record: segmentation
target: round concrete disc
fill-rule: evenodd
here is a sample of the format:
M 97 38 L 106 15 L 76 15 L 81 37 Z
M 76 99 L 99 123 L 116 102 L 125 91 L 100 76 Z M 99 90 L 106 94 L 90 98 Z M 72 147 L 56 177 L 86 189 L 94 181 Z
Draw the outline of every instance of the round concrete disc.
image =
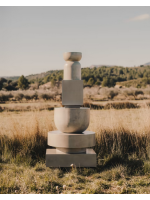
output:
M 91 147 L 95 146 L 95 133 L 91 131 L 85 131 L 82 133 L 62 133 L 61 131 L 55 130 L 57 131 L 52 131 L 48 132 L 48 145 L 50 146 L 64 148 L 84 148 Z

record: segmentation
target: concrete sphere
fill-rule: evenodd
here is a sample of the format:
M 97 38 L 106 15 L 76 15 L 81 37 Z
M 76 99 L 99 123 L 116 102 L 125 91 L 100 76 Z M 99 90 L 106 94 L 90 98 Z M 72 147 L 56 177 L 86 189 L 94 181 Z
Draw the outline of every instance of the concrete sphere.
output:
M 63 55 L 64 60 L 67 61 L 80 61 L 82 57 L 82 53 L 80 52 L 65 52 Z
M 81 80 L 81 64 L 79 62 L 75 61 L 76 62 L 68 61 L 67 61 L 64 66 L 64 80 Z
M 57 128 L 59 130 L 62 132 L 67 133 L 80 133 L 84 131 L 88 128 L 90 119 L 90 108 L 81 107 L 79 108 L 69 108 L 62 107 L 58 108 L 55 108 L 54 111 L 54 121 Z

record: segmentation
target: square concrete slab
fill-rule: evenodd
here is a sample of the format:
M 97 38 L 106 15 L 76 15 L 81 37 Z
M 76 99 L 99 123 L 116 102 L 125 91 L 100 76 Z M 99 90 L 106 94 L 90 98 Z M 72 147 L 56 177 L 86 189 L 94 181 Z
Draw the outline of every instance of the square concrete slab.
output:
M 93 149 L 86 149 L 86 153 L 84 154 L 69 154 L 61 153 L 55 149 L 47 149 L 46 152 L 46 166 L 49 167 L 70 167 L 71 164 L 73 164 L 77 167 L 95 167 L 97 166 L 96 155 L 96 154 Z
M 83 80 L 63 80 L 62 83 L 62 105 L 81 105 L 79 106 L 83 105 Z

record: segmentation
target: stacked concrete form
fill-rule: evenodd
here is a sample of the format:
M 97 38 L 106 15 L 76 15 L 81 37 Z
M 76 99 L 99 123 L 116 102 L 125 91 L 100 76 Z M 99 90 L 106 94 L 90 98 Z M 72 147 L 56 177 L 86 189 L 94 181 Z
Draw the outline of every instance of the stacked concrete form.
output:
M 54 108 L 54 121 L 56 126 L 58 130 L 54 131 L 48 132 L 48 145 L 57 148 L 55 149 L 47 149 L 46 154 L 46 167 L 70 167 L 71 164 L 73 164 L 77 167 L 96 167 L 96 154 L 91 147 L 95 146 L 95 133 L 90 131 L 84 131 L 88 128 L 90 119 L 90 108 L 82 107 L 83 103 L 83 82 L 81 79 L 81 66 L 79 62 L 82 57 L 82 53 L 78 52 L 65 52 L 64 55 L 64 59 L 66 62 L 64 68 L 64 79 L 62 82 L 62 104 L 65 107 Z

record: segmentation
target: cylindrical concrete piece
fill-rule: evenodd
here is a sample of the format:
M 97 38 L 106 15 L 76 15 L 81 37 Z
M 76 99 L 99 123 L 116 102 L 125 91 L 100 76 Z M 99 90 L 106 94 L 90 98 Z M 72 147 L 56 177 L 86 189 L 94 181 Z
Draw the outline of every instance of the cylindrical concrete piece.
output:
M 69 133 L 81 133 L 87 129 L 89 125 L 90 117 L 90 108 L 83 107 L 77 108 L 69 108 L 62 107 L 58 108 L 55 108 L 54 111 L 54 121 L 57 128 L 59 130 L 62 132 Z
M 56 130 L 58 131 L 52 131 L 48 132 L 48 145 L 51 146 L 58 148 L 70 149 L 78 149 L 77 152 L 81 147 L 82 149 L 95 146 L 95 133 L 91 131 L 85 131 L 82 133 L 61 133 L 63 132 Z M 75 150 L 71 150 L 73 151 Z
M 82 53 L 80 52 L 65 52 L 63 55 L 64 60 L 67 61 L 80 61 L 82 57 Z
M 67 61 L 64 66 L 64 78 L 62 79 L 67 80 L 81 80 L 81 64 L 78 62 L 77 61 L 73 62 L 71 61 Z

